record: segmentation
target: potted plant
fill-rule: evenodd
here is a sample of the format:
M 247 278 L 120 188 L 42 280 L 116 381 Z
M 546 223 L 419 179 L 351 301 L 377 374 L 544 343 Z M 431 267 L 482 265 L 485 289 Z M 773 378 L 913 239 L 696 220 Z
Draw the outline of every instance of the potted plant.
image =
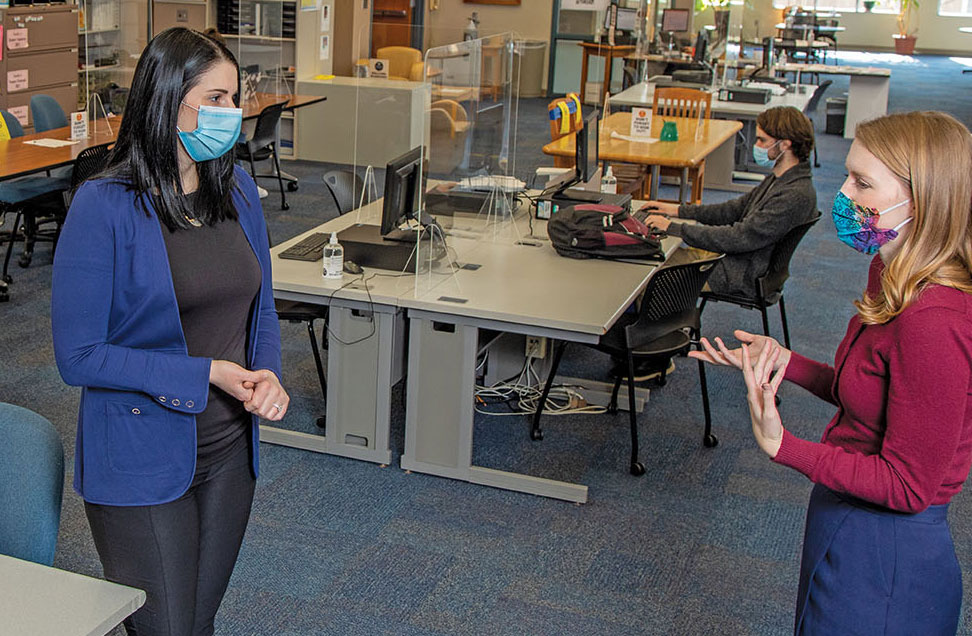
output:
M 866 12 L 870 13 L 873 9 L 876 4 L 876 0 L 863 0 L 862 4 L 863 4 L 865 11 Z
M 916 11 L 919 5 L 917 0 L 900 0 L 900 9 L 897 17 L 898 33 L 893 36 L 896 53 L 903 55 L 910 55 L 914 52 L 917 30 L 917 16 Z
M 699 13 L 708 8 L 712 8 L 713 14 L 713 31 L 710 35 L 709 51 L 715 58 L 723 52 L 728 38 L 729 16 L 729 10 L 730 0 L 695 0 L 695 12 Z

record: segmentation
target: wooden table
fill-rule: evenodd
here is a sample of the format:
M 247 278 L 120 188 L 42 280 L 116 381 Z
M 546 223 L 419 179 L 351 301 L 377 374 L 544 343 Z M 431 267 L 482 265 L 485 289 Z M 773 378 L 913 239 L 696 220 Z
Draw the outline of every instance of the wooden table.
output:
M 7 556 L 0 555 L 0 634 L 20 635 L 103 636 L 144 604 L 147 595 L 141 590 Z
M 108 131 L 103 119 L 89 121 L 89 137 L 75 144 L 59 148 L 49 148 L 28 144 L 27 141 L 46 138 L 66 140 L 70 138 L 70 128 L 66 127 L 28 135 L 0 142 L 0 181 L 72 164 L 80 152 L 92 146 L 115 141 L 121 122 L 121 117 L 114 117 L 109 120 L 112 131 Z M 285 110 L 291 110 L 327 100 L 325 96 L 303 95 L 286 95 L 266 93 L 256 93 L 255 98 L 243 103 L 244 119 L 256 118 L 266 106 L 284 101 L 288 104 Z
M 66 140 L 70 139 L 70 126 L 27 135 L 8 140 L 0 140 L 0 181 L 72 164 L 80 153 L 87 148 L 100 144 L 114 142 L 121 122 L 121 118 L 112 118 L 110 133 L 103 120 L 97 120 L 97 132 L 95 132 L 95 121 L 89 122 L 89 137 L 71 145 L 58 148 L 51 148 L 33 145 L 25 142 L 38 139 L 53 139 Z
M 249 119 L 257 117 L 265 107 L 282 102 L 287 100 L 287 107 L 283 110 L 291 110 L 320 102 L 325 101 L 326 97 L 322 96 L 308 95 L 289 95 L 257 92 L 252 99 L 246 101 L 243 105 L 243 119 Z
M 612 77 L 613 59 L 622 59 L 633 54 L 636 48 L 634 45 L 619 45 L 611 46 L 606 44 L 587 42 L 580 42 L 583 52 L 581 73 L 580 98 L 584 101 L 588 74 L 589 57 L 593 55 L 605 58 L 605 69 L 598 104 L 603 104 Z
M 684 201 L 689 169 L 697 167 L 713 152 L 737 133 L 743 127 L 740 121 L 728 120 L 681 118 L 654 116 L 652 122 L 652 141 L 645 142 L 641 141 L 635 142 L 612 137 L 612 131 L 628 137 L 630 130 L 631 113 L 619 112 L 611 115 L 601 122 L 598 149 L 599 161 L 645 165 L 651 167 L 650 199 L 657 198 L 658 178 L 661 166 L 680 168 L 683 172 L 678 201 Z M 576 134 L 570 134 L 543 146 L 543 153 L 553 156 L 574 157 Z M 664 121 L 675 121 L 680 139 L 674 142 L 663 142 L 658 140 Z

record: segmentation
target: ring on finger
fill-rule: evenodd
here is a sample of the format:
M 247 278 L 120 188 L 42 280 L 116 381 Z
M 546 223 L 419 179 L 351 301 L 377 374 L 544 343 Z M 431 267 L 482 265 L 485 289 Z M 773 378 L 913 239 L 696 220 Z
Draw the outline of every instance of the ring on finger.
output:
M 274 408 L 278 410 L 278 411 L 282 411 L 283 406 L 277 403 L 273 403 L 272 406 Z

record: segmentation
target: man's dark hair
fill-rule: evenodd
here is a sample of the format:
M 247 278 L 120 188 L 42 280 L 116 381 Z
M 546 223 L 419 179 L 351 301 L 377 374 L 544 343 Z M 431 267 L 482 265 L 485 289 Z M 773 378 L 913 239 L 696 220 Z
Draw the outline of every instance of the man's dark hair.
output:
M 791 142 L 791 149 L 800 162 L 808 160 L 815 143 L 813 126 L 810 120 L 799 110 L 791 106 L 780 106 L 767 109 L 758 115 L 756 122 L 767 134 L 776 139 L 785 139 Z

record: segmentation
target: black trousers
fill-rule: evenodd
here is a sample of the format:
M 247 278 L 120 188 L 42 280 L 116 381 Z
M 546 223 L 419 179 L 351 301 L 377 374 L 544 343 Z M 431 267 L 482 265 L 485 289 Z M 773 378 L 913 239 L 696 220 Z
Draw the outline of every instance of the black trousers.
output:
M 146 590 L 146 604 L 124 622 L 129 636 L 200 636 L 214 634 L 214 620 L 234 567 L 249 518 L 255 484 L 250 465 L 248 449 L 244 444 L 242 450 L 204 475 L 198 475 L 187 492 L 177 500 L 165 504 L 125 507 L 85 503 L 86 514 L 107 580 Z

